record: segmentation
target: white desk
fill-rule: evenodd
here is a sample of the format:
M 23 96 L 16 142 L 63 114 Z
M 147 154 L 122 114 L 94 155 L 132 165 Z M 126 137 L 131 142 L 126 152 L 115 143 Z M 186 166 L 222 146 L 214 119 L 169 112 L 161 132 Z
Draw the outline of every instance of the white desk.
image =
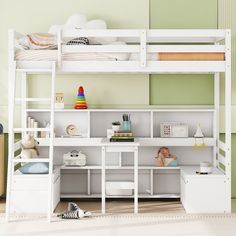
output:
M 134 213 L 138 213 L 138 146 L 141 145 L 137 142 L 111 142 L 107 139 L 103 139 L 101 143 L 102 149 L 102 172 L 101 176 L 102 180 L 102 213 L 105 214 L 105 210 L 106 190 L 105 188 L 106 184 L 106 171 L 105 173 L 106 167 L 106 153 L 109 152 L 116 152 L 120 153 L 125 152 L 133 152 L 134 154 Z

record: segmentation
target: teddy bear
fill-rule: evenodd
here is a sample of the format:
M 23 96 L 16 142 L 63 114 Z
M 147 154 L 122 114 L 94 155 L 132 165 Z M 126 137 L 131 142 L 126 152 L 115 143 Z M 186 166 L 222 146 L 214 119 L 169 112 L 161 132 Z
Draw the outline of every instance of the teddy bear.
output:
M 40 155 L 39 154 L 38 150 L 36 146 L 39 144 L 34 138 L 34 137 L 29 134 L 26 134 L 22 140 L 21 143 L 21 151 L 20 155 L 22 159 L 36 158 Z
M 158 156 L 156 157 L 155 157 L 157 166 L 161 167 L 170 166 L 177 166 L 177 159 L 176 155 L 170 154 L 170 152 L 169 148 L 165 147 L 161 147 L 158 152 Z

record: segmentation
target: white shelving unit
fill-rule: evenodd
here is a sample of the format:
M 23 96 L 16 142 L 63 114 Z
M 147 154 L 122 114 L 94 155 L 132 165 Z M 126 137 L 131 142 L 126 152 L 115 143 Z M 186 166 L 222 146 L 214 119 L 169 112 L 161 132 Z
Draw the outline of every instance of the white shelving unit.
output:
M 15 60 L 15 40 L 23 35 L 13 31 L 9 31 L 9 102 L 9 153 L 7 197 L 7 220 L 11 212 L 11 202 L 15 197 L 12 184 L 19 177 L 14 172 L 14 165 L 26 160 L 15 157 L 14 152 L 20 148 L 19 143 L 14 144 L 14 134 L 20 132 L 24 136 L 27 131 L 50 131 L 50 138 L 38 138 L 40 151 L 39 161 L 49 162 L 50 169 L 49 174 L 44 176 L 48 179 L 48 205 L 47 212 L 50 221 L 53 207 L 52 197 L 71 198 L 100 198 L 104 200 L 105 194 L 101 176 L 106 172 L 106 180 L 133 180 L 134 171 L 139 177 L 138 187 L 134 187 L 137 195 L 138 188 L 138 198 L 180 198 L 187 212 L 196 212 L 194 195 L 188 190 L 192 187 L 200 190 L 200 186 L 205 182 L 216 177 L 216 182 L 222 183 L 221 189 L 215 188 L 213 192 L 224 202 L 223 207 L 217 211 L 229 213 L 231 209 L 231 35 L 230 30 L 92 30 L 63 30 L 57 34 L 58 40 L 57 61 L 36 60 L 32 61 Z M 150 106 L 143 109 L 99 109 L 77 110 L 70 109 L 58 110 L 54 109 L 55 79 L 56 75 L 62 73 L 143 73 L 147 74 L 170 73 L 181 73 L 214 74 L 214 104 L 211 108 L 185 109 L 157 109 Z M 132 130 L 136 138 L 135 142 L 139 144 L 138 159 L 138 165 L 136 169 L 129 154 L 110 153 L 106 166 L 102 165 L 102 154 L 103 140 L 106 136 L 106 131 L 111 125 L 112 121 L 121 119 L 123 113 L 130 113 L 132 122 Z M 129 53 L 136 53 L 140 54 L 140 59 L 135 61 L 64 61 L 63 53 L 80 53 L 78 52 Z M 52 81 L 51 95 L 47 98 L 27 98 L 27 74 L 52 73 Z M 161 53 L 162 52 L 185 53 L 223 53 L 226 60 L 198 61 L 165 61 L 148 59 L 148 53 Z M 69 167 L 61 166 L 60 179 L 53 183 L 53 165 L 62 165 L 62 154 L 73 149 L 81 149 L 87 156 L 87 167 Z M 78 37 L 110 37 L 117 36 L 129 44 L 125 45 L 63 45 L 61 39 L 66 39 Z M 174 121 L 187 123 L 189 128 L 189 138 L 160 138 L 160 123 Z M 173 168 L 161 168 L 155 166 L 154 159 L 157 151 L 160 146 L 170 146 L 171 152 L 177 154 L 180 167 Z M 220 73 L 224 73 L 225 95 L 225 143 L 219 139 Z M 198 167 L 200 161 L 210 161 L 219 174 L 202 177 L 194 174 Z M 193 137 L 196 127 L 200 123 L 205 136 L 204 141 L 208 148 L 193 151 L 193 147 L 196 141 Z M 76 125 L 83 138 L 63 138 L 65 127 L 72 123 Z M 21 127 L 14 128 L 14 114 L 15 102 L 19 102 L 21 106 Z M 26 124 L 27 115 L 35 118 L 40 124 L 38 129 L 27 129 Z M 16 87 L 16 75 L 19 71 L 21 75 L 21 97 L 15 99 Z M 51 102 L 51 106 L 38 109 L 28 105 L 37 102 Z M 188 166 L 192 171 L 193 179 L 189 177 L 186 182 L 182 177 L 188 175 Z M 44 120 L 51 121 L 50 129 L 45 129 L 42 125 Z M 61 182 L 61 189 L 57 195 L 52 191 L 53 187 L 58 190 L 58 181 Z M 205 207 L 205 211 L 212 212 L 212 208 Z M 125 196 L 108 196 L 112 198 L 121 198 Z M 209 193 L 208 200 L 214 197 Z M 201 145 L 202 140 L 196 140 Z M 45 153 L 49 148 L 49 154 Z M 209 190 L 212 186 L 210 181 Z

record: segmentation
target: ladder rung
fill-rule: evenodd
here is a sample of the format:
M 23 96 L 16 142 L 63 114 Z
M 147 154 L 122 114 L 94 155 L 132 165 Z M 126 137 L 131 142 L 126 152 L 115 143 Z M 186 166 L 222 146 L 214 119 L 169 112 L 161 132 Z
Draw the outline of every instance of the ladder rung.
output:
M 33 131 L 31 132 L 36 131 L 49 131 L 50 133 L 50 128 L 14 128 L 14 132 L 25 132 L 30 131 L 28 132 Z
M 33 102 L 37 102 L 46 101 L 44 102 L 48 101 L 51 101 L 51 98 L 16 98 L 16 101 L 20 101 Z
M 52 73 L 52 69 L 16 69 L 17 72 L 21 72 L 34 73 Z
M 27 159 L 17 158 L 13 158 L 13 162 L 17 163 L 28 162 L 48 162 L 51 160 L 48 158 L 37 158 Z
M 49 112 L 52 110 L 48 109 L 26 109 L 27 112 Z M 54 111 L 55 111 L 55 110 L 54 109 Z

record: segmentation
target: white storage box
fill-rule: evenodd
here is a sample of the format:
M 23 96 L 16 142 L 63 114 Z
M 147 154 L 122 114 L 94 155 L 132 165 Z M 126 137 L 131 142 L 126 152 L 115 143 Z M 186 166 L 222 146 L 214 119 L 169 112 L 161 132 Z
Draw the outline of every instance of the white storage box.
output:
M 63 155 L 63 159 L 64 165 L 69 166 L 85 166 L 86 164 L 86 155 L 84 154 L 80 151 L 79 152 L 75 150 L 72 151 L 67 153 Z
M 23 174 L 18 171 L 13 175 L 13 181 L 11 195 L 11 201 L 12 203 L 10 207 L 10 213 L 29 214 L 47 214 L 48 204 L 48 174 Z M 53 211 L 58 204 L 60 200 L 60 167 L 55 167 L 53 174 Z
M 106 182 L 106 195 L 115 196 L 113 195 L 120 196 L 129 196 L 133 195 L 134 183 L 130 181 L 110 181 Z

